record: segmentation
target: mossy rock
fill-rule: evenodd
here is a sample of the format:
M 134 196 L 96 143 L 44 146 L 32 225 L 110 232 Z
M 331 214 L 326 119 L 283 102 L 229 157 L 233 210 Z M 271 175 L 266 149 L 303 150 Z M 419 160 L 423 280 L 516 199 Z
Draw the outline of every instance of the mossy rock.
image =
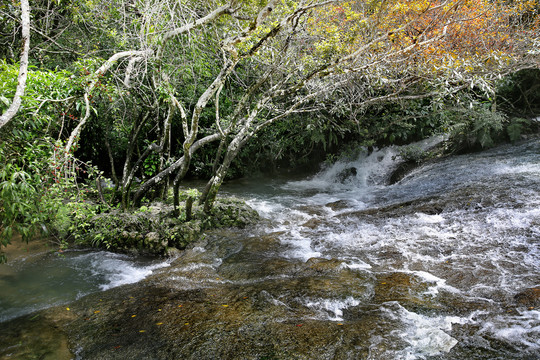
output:
M 74 234 L 80 245 L 102 248 L 112 251 L 136 253 L 147 255 L 168 255 L 168 248 L 184 249 L 191 243 L 199 239 L 204 231 L 216 228 L 233 227 L 242 227 L 255 222 L 259 219 L 259 214 L 242 201 L 234 198 L 219 198 L 210 214 L 203 213 L 202 206 L 193 206 L 193 219 L 186 222 L 184 213 L 177 217 L 173 217 L 174 209 L 170 204 L 156 203 L 127 212 L 114 210 L 96 215 L 85 222 L 84 226 L 77 227 Z

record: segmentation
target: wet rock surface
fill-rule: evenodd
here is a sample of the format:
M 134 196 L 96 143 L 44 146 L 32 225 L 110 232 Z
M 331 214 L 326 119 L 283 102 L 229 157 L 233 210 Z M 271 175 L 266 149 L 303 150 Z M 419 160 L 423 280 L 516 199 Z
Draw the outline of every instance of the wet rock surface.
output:
M 256 256 L 255 254 L 270 254 L 279 250 L 279 233 L 258 237 L 240 238 L 238 231 L 224 230 L 215 232 L 186 251 L 168 268 L 158 272 L 139 283 L 89 295 L 71 304 L 53 308 L 3 324 L 9 330 L 0 332 L 1 355 L 16 359 L 26 359 L 31 353 L 47 359 L 104 359 L 341 359 L 374 357 L 380 359 L 390 359 L 411 344 L 397 333 L 393 335 L 387 331 L 400 326 L 400 320 L 390 316 L 386 308 L 403 312 L 412 311 L 429 314 L 450 313 L 471 308 L 471 304 L 462 304 L 460 299 L 454 298 L 446 303 L 426 293 L 432 284 L 414 275 L 400 272 L 386 272 L 374 277 L 370 273 L 348 269 L 339 259 L 311 258 L 305 261 Z M 446 351 L 435 348 L 432 354 L 443 355 Z M 223 257 L 223 262 L 215 263 L 216 253 Z M 508 358 L 517 358 L 510 348 L 507 352 Z M 448 340 L 451 348 L 465 345 L 455 345 L 454 340 Z M 437 337 L 453 339 L 442 332 Z M 333 300 L 333 306 L 319 299 Z M 447 299 L 447 293 L 440 296 Z
M 536 307 L 540 306 L 540 288 L 531 288 L 523 291 L 519 293 L 514 296 L 515 301 L 519 304 L 531 307 Z
M 518 152 L 530 154 L 525 165 L 512 159 L 508 151 L 457 159 L 453 164 L 439 163 L 415 170 L 395 186 L 378 187 L 369 194 L 348 189 L 343 194 L 317 195 L 311 190 L 298 194 L 287 205 L 293 209 L 283 215 L 285 205 L 280 204 L 273 214 L 277 219 L 246 230 L 219 229 L 192 243 L 167 268 L 161 269 L 137 284 L 123 286 L 87 296 L 75 302 L 4 323 L 0 338 L 0 356 L 23 359 L 42 342 L 61 360 L 67 347 L 80 359 L 460 359 L 538 359 L 538 318 L 537 259 L 539 187 L 538 143 Z M 475 168 L 470 163 L 479 160 L 481 166 Z

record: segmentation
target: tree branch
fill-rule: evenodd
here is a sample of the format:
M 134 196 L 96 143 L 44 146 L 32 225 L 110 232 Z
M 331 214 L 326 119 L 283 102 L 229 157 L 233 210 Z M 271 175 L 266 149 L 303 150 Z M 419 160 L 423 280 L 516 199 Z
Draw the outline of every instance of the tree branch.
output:
M 72 131 L 65 147 L 66 152 L 69 152 L 75 140 L 79 135 L 84 125 L 90 116 L 90 107 L 89 94 L 95 87 L 98 82 L 100 76 L 104 74 L 120 59 L 127 57 L 135 57 L 141 59 L 152 54 L 154 52 L 150 50 L 132 51 L 127 51 L 116 53 L 111 57 L 98 69 L 94 73 L 94 78 L 87 87 L 84 95 L 85 107 L 85 114 L 84 116 L 74 130 Z

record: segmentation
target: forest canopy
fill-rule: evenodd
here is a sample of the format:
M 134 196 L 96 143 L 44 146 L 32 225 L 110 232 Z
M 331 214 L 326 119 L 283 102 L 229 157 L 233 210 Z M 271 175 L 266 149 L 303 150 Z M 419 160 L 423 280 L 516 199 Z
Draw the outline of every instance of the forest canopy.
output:
M 0 238 L 5 245 L 16 230 L 27 239 L 39 230 L 50 228 L 58 218 L 89 207 L 84 202 L 92 194 L 105 206 L 129 209 L 146 199 L 164 197 L 172 187 L 175 207 L 179 208 L 179 190 L 185 177 L 203 177 L 209 180 L 199 199 L 208 213 L 227 174 L 240 174 L 248 165 L 287 158 L 290 165 L 309 157 L 315 147 L 327 152 L 341 141 L 355 141 L 365 145 L 404 143 L 442 132 L 452 132 L 457 142 L 489 146 L 503 127 L 512 141 L 528 126 L 527 120 L 537 109 L 516 106 L 538 95 L 523 92 L 519 86 L 539 76 L 539 1 L 463 0 L 382 0 L 360 1 L 320 0 L 209 0 L 72 0 L 5 1 L 0 3 L 0 176 Z M 105 198 L 102 187 L 110 181 L 114 191 Z

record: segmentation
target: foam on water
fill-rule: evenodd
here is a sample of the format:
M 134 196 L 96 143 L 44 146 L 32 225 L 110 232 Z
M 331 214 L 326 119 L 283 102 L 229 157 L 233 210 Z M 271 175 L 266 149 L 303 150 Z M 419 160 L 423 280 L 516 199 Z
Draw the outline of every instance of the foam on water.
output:
M 25 259 L 4 265 L 16 267 L 17 271 L 13 273 L 11 277 L 5 279 L 0 278 L 2 289 L 0 296 L 0 322 L 4 321 L 42 309 L 72 301 L 90 293 L 140 281 L 158 269 L 169 265 L 169 261 L 150 261 L 102 251 L 69 251 L 62 254 L 42 253 L 38 259 Z
M 314 257 L 321 257 L 322 253 L 313 248 L 312 239 L 303 235 L 296 229 L 292 229 L 287 235 L 280 238 L 282 244 L 288 245 L 291 249 L 281 255 L 285 256 L 285 257 L 301 259 L 304 261 Z
M 402 322 L 405 327 L 403 330 L 395 330 L 399 334 L 399 338 L 409 343 L 411 346 L 400 351 L 398 358 L 407 359 L 413 359 L 424 358 L 424 356 L 435 356 L 450 352 L 453 347 L 458 344 L 457 340 L 448 334 L 452 329 L 452 324 L 462 324 L 468 322 L 468 319 L 454 316 L 445 316 L 431 317 L 415 313 L 407 310 L 398 303 L 389 303 L 386 307 L 382 309 L 387 315 L 391 319 Z
M 361 196 L 363 190 L 369 187 L 385 183 L 390 170 L 398 165 L 396 158 L 398 150 L 394 147 L 377 150 L 366 156 L 365 153 L 361 153 L 354 161 L 339 161 L 326 168 L 310 179 L 298 181 L 292 181 L 282 186 L 283 190 L 306 191 L 317 189 L 317 194 L 314 194 L 313 200 L 320 199 L 322 194 L 327 193 L 332 195 L 337 199 L 343 199 L 338 194 L 354 193 L 355 196 Z M 325 196 L 324 201 L 331 199 Z
M 360 301 L 352 297 L 348 297 L 345 299 L 318 299 L 310 300 L 304 299 L 302 300 L 307 307 L 312 309 L 319 313 L 322 317 L 332 321 L 343 321 L 343 310 L 359 305 Z
M 341 199 L 338 193 L 348 193 L 352 192 L 357 196 L 361 194 L 363 190 L 374 186 L 386 184 L 392 171 L 403 161 L 399 154 L 404 147 L 392 146 L 387 148 L 377 149 L 369 153 L 365 150 L 360 152 L 358 156 L 352 160 L 340 160 L 327 167 L 311 178 L 306 180 L 294 181 L 285 184 L 282 188 L 286 190 L 317 190 L 317 194 L 328 192 Z M 422 150 L 426 150 L 443 141 L 443 137 L 435 137 L 409 145 L 412 147 Z
M 341 268 L 345 268 L 355 270 L 367 270 L 372 268 L 373 267 L 369 264 L 359 259 L 354 259 L 354 260 L 348 263 L 343 263 L 341 264 Z
M 535 286 L 533 274 L 540 274 L 540 249 L 537 242 L 540 237 L 540 148 L 537 141 L 516 146 L 507 146 L 476 154 L 455 157 L 416 169 L 397 184 L 385 187 L 384 180 L 393 168 L 397 149 L 387 149 L 347 162 L 339 162 L 307 180 L 290 182 L 281 187 L 285 193 L 298 193 L 293 201 L 282 202 L 278 210 L 279 230 L 286 233 L 279 238 L 289 249 L 281 255 L 305 261 L 312 257 L 335 258 L 343 261 L 341 268 L 374 273 L 392 271 L 407 273 L 427 284 L 427 289 L 422 295 L 433 299 L 450 294 L 465 301 L 475 301 L 496 307 L 523 289 Z M 407 331 L 399 335 L 411 345 L 406 350 L 397 352 L 397 357 L 414 359 L 445 354 L 455 347 L 457 340 L 451 336 L 452 324 L 482 324 L 481 336 L 485 334 L 533 351 L 538 350 L 539 326 L 537 310 L 521 312 L 519 316 L 496 316 L 474 312 L 465 317 L 420 315 L 405 309 L 398 304 L 386 309 L 405 324 Z M 450 196 L 438 202 L 449 206 L 439 213 L 410 212 L 395 216 L 332 218 L 337 214 L 432 197 L 441 197 L 454 191 L 459 195 L 463 188 L 470 193 L 456 200 Z M 334 320 L 342 321 L 344 309 L 355 304 L 342 300 L 308 299 L 305 305 Z M 314 228 L 299 227 L 308 219 L 324 219 L 324 223 Z M 328 204 L 342 200 L 347 204 L 343 210 Z M 325 211 L 316 215 L 309 206 L 322 206 Z M 282 201 L 276 197 L 268 203 Z
M 443 279 L 425 271 L 410 271 L 406 270 L 405 273 L 410 273 L 415 275 L 429 283 L 435 283 L 435 286 L 430 286 L 424 294 L 427 295 L 437 295 L 439 292 L 439 290 L 444 290 L 453 293 L 460 293 L 460 290 L 452 286 L 447 285 L 446 282 L 447 280 Z
M 500 315 L 485 322 L 480 332 L 482 334 L 486 333 L 504 341 L 508 341 L 517 345 L 525 351 L 532 353 L 538 353 L 540 350 L 540 311 L 536 310 L 527 310 L 525 311 L 519 311 L 517 315 Z
M 128 255 L 117 254 L 106 252 L 96 252 L 81 256 L 76 261 L 77 264 L 89 264 L 89 268 L 92 274 L 96 278 L 103 278 L 103 283 L 99 285 L 100 290 L 105 290 L 119 286 L 138 282 L 152 274 L 155 270 L 170 266 L 170 262 L 166 261 L 149 264 L 137 264 Z

